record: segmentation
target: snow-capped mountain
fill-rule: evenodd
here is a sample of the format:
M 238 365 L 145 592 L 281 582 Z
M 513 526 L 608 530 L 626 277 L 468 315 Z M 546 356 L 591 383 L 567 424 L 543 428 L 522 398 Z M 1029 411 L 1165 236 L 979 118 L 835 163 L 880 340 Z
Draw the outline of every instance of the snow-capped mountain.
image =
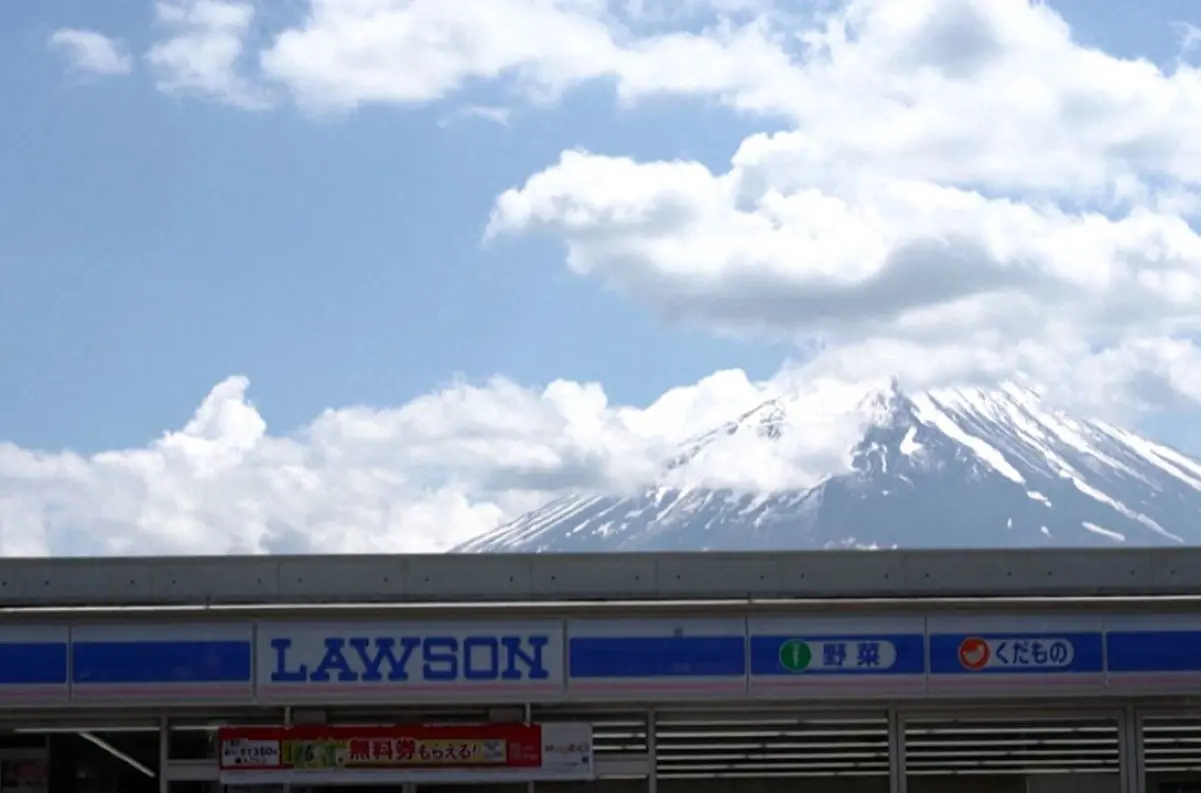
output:
M 1102 421 L 1076 418 L 1044 406 L 1036 392 L 1013 384 L 999 389 L 941 389 L 908 396 L 894 384 L 871 394 L 855 407 L 861 420 L 850 443 L 849 470 L 817 479 L 811 486 L 778 488 L 765 492 L 732 487 L 686 487 L 677 475 L 711 452 L 724 455 L 723 464 L 736 469 L 742 459 L 721 446 L 734 439 L 786 449 L 790 438 L 803 436 L 817 418 L 799 413 L 787 398 L 774 400 L 687 444 L 664 467 L 663 483 L 633 495 L 585 495 L 562 497 L 454 550 L 461 552 L 566 552 L 632 550 L 747 550 L 846 547 L 1006 547 L 1201 544 L 1201 461 Z

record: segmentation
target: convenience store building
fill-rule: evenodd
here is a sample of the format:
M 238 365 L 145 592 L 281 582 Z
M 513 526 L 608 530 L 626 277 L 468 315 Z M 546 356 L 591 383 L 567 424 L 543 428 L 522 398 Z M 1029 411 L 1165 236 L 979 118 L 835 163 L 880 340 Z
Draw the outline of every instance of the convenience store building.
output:
M 309 557 L 65 560 L 4 560 L 0 575 L 0 793 L 215 793 L 221 788 L 301 791 L 353 787 L 383 792 L 622 793 L 842 793 L 1201 793 L 1201 550 Z

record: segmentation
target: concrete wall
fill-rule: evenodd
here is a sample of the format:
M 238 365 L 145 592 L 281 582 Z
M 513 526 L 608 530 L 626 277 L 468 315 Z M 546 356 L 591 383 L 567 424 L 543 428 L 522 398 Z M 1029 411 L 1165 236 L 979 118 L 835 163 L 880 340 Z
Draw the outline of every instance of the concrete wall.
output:
M 1153 549 L 934 551 L 838 551 L 755 553 L 355 556 L 315 556 L 0 560 L 0 606 L 283 603 L 415 603 L 481 601 L 630 600 L 645 599 L 857 597 L 1123 595 L 1201 593 L 1201 548 Z

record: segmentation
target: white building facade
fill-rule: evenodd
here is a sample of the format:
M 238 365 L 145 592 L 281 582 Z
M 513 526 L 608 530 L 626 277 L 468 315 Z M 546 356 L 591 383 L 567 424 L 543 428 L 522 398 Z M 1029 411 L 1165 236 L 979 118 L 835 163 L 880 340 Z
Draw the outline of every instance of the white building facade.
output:
M 464 785 L 504 791 L 698 793 L 816 791 L 935 793 L 963 790 L 1003 793 L 1201 793 L 1201 610 L 1201 551 L 1107 551 L 344 557 L 3 561 L 0 569 L 0 793 L 214 793 L 221 787 L 295 790 L 352 787 L 436 793 Z

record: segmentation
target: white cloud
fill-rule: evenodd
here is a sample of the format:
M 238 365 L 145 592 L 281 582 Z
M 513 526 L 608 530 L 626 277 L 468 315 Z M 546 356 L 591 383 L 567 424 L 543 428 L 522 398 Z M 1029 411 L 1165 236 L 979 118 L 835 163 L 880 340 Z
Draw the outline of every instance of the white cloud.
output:
M 863 429 L 865 392 L 883 385 L 878 375 L 845 368 L 846 358 L 818 357 L 814 362 L 784 369 L 768 381 L 752 382 L 739 370 L 721 371 L 696 383 L 668 391 L 646 407 L 611 405 L 600 386 L 559 380 L 538 391 L 500 378 L 483 384 L 453 383 L 398 407 L 329 409 L 296 432 L 274 435 L 246 396 L 247 380 L 234 376 L 216 386 L 184 427 L 140 448 L 112 450 L 89 456 L 68 452 L 40 452 L 0 443 L 0 556 L 305 552 L 431 552 L 444 550 L 565 493 L 593 490 L 616 492 L 654 480 L 668 484 L 774 488 L 810 485 L 825 475 L 847 469 L 851 446 Z M 1191 348 L 1125 349 L 1094 361 L 1098 383 L 1115 371 L 1140 373 L 1142 393 L 1155 388 L 1199 389 L 1199 362 Z M 763 444 L 752 434 L 723 434 L 685 468 L 664 477 L 660 464 L 681 450 L 680 444 L 780 396 L 789 422 L 781 439 Z M 1061 387 L 1057 401 L 1080 405 L 1079 394 Z M 1123 402 L 1109 394 L 1104 405 L 1111 411 Z M 1129 376 L 1115 390 L 1130 386 Z
M 240 75 L 238 69 L 245 52 L 245 41 L 255 17 L 255 10 L 249 3 L 232 0 L 161 0 L 155 4 L 157 21 L 167 35 L 146 53 L 145 58 L 156 74 L 158 87 L 167 93 L 208 97 L 247 109 L 265 108 L 270 104 L 266 92 Z
M 189 91 L 231 104 L 257 108 L 270 103 L 278 86 L 302 107 L 314 112 L 349 111 L 368 104 L 420 105 L 440 100 L 478 82 L 510 80 L 525 98 L 545 103 L 586 81 L 613 79 L 624 102 L 665 91 L 724 92 L 769 80 L 788 67 L 788 58 L 773 47 L 770 4 L 759 0 L 692 0 L 676 3 L 640 0 L 493 0 L 487 3 L 450 0 L 304 0 L 302 17 L 267 33 L 272 41 L 258 48 L 250 41 L 256 8 L 245 0 L 159 0 L 156 13 L 170 33 L 147 55 L 163 76 L 159 86 L 171 92 Z
M 1174 26 L 1178 33 L 1179 37 L 1179 45 L 1182 54 L 1189 54 L 1195 51 L 1201 44 L 1201 28 L 1189 23 L 1176 23 Z
M 608 79 L 624 103 L 666 94 L 714 97 L 734 108 L 792 122 L 793 131 L 749 137 L 721 173 L 694 162 L 647 162 L 575 151 L 499 198 L 488 229 L 491 236 L 542 231 L 563 237 L 572 270 L 604 282 L 671 319 L 742 335 L 786 336 L 826 348 L 826 358 L 904 348 L 939 350 L 939 356 L 906 356 L 901 367 L 950 376 L 1000 373 L 1035 361 L 1035 376 L 1055 376 L 1067 362 L 1090 366 L 1079 350 L 1130 361 L 1120 350 L 1169 346 L 1201 333 L 1201 240 L 1193 230 L 1201 179 L 1201 71 L 1182 60 L 1167 72 L 1148 61 L 1119 58 L 1079 45 L 1053 7 L 1024 0 L 853 0 L 797 16 L 766 2 L 668 4 L 595 0 L 501 0 L 483 5 L 429 0 L 308 0 L 304 14 L 260 51 L 261 77 L 284 87 L 305 108 L 349 110 L 367 103 L 415 104 L 437 101 L 477 81 L 510 80 L 532 97 L 544 100 L 585 81 Z M 888 360 L 869 359 L 850 368 L 885 366 Z
M 509 108 L 484 105 L 467 105 L 440 119 L 439 125 L 444 127 L 458 120 L 469 120 L 473 119 L 487 121 L 502 126 L 508 126 L 512 112 Z
M 300 104 L 317 109 L 350 109 L 365 103 L 417 104 L 430 102 L 462 88 L 469 79 L 495 79 L 512 72 L 549 94 L 604 73 L 617 48 L 601 14 L 604 4 L 595 0 L 503 0 L 487 3 L 434 0 L 310 0 L 306 17 L 299 26 L 282 31 L 260 57 L 264 74 L 289 88 Z
M 49 45 L 54 49 L 61 51 L 68 60 L 71 70 L 81 73 L 107 76 L 129 74 L 132 69 L 132 59 L 120 42 L 95 31 L 76 29 L 61 29 L 54 32 L 49 39 Z
M 764 33 L 737 67 L 714 56 L 690 87 L 658 68 L 639 72 L 631 59 L 623 65 L 621 91 L 712 91 L 733 106 L 790 119 L 795 130 L 746 138 L 724 171 L 716 173 L 696 161 L 647 162 L 575 151 L 498 198 L 485 236 L 550 233 L 566 242 L 568 267 L 581 276 L 594 278 L 673 320 L 741 335 L 788 337 L 824 350 L 814 366 L 861 375 L 896 371 L 917 382 L 1002 377 L 1019 370 L 1078 392 L 1106 389 L 1104 399 L 1144 399 L 1201 398 L 1183 363 L 1200 360 L 1194 340 L 1201 330 L 1201 239 L 1192 226 L 1201 176 L 1201 71 L 1182 62 L 1166 73 L 1148 62 L 1120 59 L 1076 44 L 1067 25 L 1048 6 L 1019 0 L 855 0 L 791 33 L 804 44 L 789 56 L 780 37 Z
M 87 457 L 69 452 L 35 452 L 0 443 L 0 555 L 69 554 L 73 555 L 293 551 L 437 551 L 484 531 L 562 492 L 596 487 L 619 488 L 647 478 L 676 441 L 750 407 L 772 391 L 771 383 L 750 383 L 741 372 L 721 372 L 694 385 L 669 392 L 648 408 L 609 405 L 600 386 L 558 381 L 537 392 L 500 379 L 480 385 L 454 383 L 394 409 L 350 408 L 326 411 L 295 434 L 273 435 L 246 396 L 247 380 L 234 376 L 215 387 L 186 426 L 142 448 L 114 450 Z

